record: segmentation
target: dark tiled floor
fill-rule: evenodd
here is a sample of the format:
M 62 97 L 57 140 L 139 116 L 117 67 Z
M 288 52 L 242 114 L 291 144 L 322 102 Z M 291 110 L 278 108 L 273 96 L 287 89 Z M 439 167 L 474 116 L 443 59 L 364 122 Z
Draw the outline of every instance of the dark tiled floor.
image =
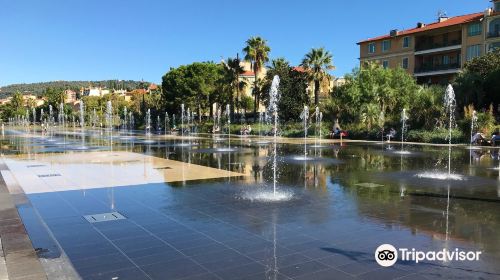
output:
M 128 218 L 123 220 L 90 224 L 82 219 L 81 215 L 90 213 L 92 207 L 104 212 L 110 211 L 109 190 L 93 190 L 83 193 L 76 191 L 65 193 L 35 194 L 30 197 L 83 279 L 108 279 L 115 277 L 122 279 L 355 279 L 411 279 L 418 276 L 433 278 L 462 273 L 444 266 L 429 267 L 422 265 L 417 268 L 398 264 L 391 269 L 380 268 L 373 259 L 373 250 L 383 241 L 392 241 L 424 248 L 439 248 L 441 243 L 424 235 L 415 235 L 404 229 L 381 227 L 377 224 L 342 213 L 345 218 L 336 219 L 336 206 L 325 208 L 326 214 L 311 212 L 305 214 L 300 211 L 308 208 L 307 203 L 291 208 L 288 202 L 277 204 L 256 203 L 253 207 L 244 201 L 239 202 L 233 198 L 241 191 L 240 187 L 223 184 L 202 184 L 182 189 L 174 189 L 169 186 L 161 184 L 138 187 L 123 187 L 114 189 L 114 211 L 118 211 Z M 58 210 L 52 202 L 52 198 L 61 203 L 61 209 L 72 209 L 68 214 Z M 221 189 L 235 196 L 217 197 Z M 323 199 L 313 196 L 303 197 L 310 202 Z M 134 197 L 136 193 L 141 193 L 140 199 Z
M 500 279 L 499 203 L 477 200 L 497 197 L 497 175 L 477 166 L 472 169 L 482 178 L 453 184 L 452 194 L 473 198 L 451 200 L 450 213 L 446 216 L 447 200 L 441 196 L 446 193 L 441 183 L 416 180 L 408 170 L 428 170 L 430 162 L 442 162 L 442 152 L 429 151 L 407 161 L 395 157 L 381 145 L 343 147 L 339 157 L 345 164 L 290 164 L 281 168 L 280 184 L 295 193 L 295 200 L 273 203 L 252 202 L 241 198 L 243 193 L 257 187 L 235 179 L 181 184 L 159 184 L 29 195 L 29 199 L 75 266 L 78 273 L 85 279 L 182 279 L 186 280 L 235 279 L 431 279 L 472 278 Z M 472 250 L 483 249 L 484 260 L 477 263 L 436 263 L 415 265 L 398 262 L 393 268 L 382 268 L 374 262 L 374 251 L 381 243 L 390 243 L 398 247 L 413 247 L 425 250 L 435 250 L 458 247 Z M 173 158 L 214 167 L 221 162 L 243 162 L 253 167 L 256 154 L 230 154 L 214 156 L 195 152 L 177 151 Z M 81 216 L 116 211 L 126 216 L 126 220 L 90 224 Z M 457 170 L 464 174 L 471 171 L 466 154 L 459 154 L 455 159 Z M 372 182 L 384 185 L 384 189 L 356 188 L 355 183 Z M 301 147 L 281 144 L 280 149 L 289 154 L 301 154 Z M 431 192 L 437 196 L 409 195 L 401 198 L 400 191 L 404 187 L 409 192 Z M 334 149 L 324 149 L 324 156 L 334 158 Z M 270 166 L 260 164 L 265 178 Z M 157 154 L 165 154 L 164 150 L 158 149 Z M 36 239 L 36 231 L 31 231 L 32 237 Z M 318 184 L 309 179 L 315 176 Z

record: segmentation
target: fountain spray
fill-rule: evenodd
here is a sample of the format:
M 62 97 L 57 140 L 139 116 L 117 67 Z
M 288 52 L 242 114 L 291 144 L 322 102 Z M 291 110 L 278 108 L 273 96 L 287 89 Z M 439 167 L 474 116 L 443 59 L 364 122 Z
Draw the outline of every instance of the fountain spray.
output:
M 477 124 L 478 117 L 477 116 L 477 112 L 474 110 L 473 110 L 471 118 L 471 125 L 470 142 L 470 147 L 472 147 L 473 135 L 474 129 Z
M 401 152 L 404 152 L 404 136 L 405 132 L 407 129 L 406 123 L 408 119 L 409 119 L 405 108 L 403 108 L 401 116 L 402 127 L 401 132 Z
M 228 104 L 226 104 L 226 111 L 227 121 L 228 137 L 228 142 L 229 150 L 231 147 L 231 139 L 230 134 L 231 136 L 230 126 L 231 122 L 230 111 L 230 105 Z
M 449 84 L 446 89 L 445 95 L 444 98 L 445 109 L 449 116 L 448 131 L 449 152 L 448 159 L 448 174 L 451 174 L 451 151 L 452 137 L 451 139 L 452 133 L 452 128 L 454 124 L 454 116 L 456 105 L 455 94 L 453 88 L 451 84 Z
M 274 144 L 273 151 L 273 193 L 276 197 L 276 186 L 277 180 L 276 175 L 277 161 L 276 156 L 277 158 L 277 144 L 278 122 L 278 104 L 280 96 L 279 95 L 279 85 L 280 81 L 279 76 L 275 75 L 272 82 L 269 94 L 270 99 L 269 100 L 269 104 L 268 111 L 273 117 L 274 122 L 273 127 L 273 140 Z
M 306 105 L 304 105 L 304 107 L 303 111 L 300 116 L 300 117 L 303 121 L 304 133 L 304 159 L 306 159 L 307 155 L 307 135 L 308 129 L 307 129 L 309 114 L 309 107 Z
M 151 131 L 151 113 L 149 108 L 146 113 L 145 126 L 145 133 L 148 137 L 150 135 Z

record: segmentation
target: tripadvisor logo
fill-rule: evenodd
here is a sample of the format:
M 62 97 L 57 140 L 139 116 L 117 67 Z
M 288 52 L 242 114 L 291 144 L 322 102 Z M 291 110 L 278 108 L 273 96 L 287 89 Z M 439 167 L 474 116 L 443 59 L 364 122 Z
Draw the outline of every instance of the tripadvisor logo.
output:
M 444 249 L 437 251 L 419 251 L 414 248 L 410 249 L 406 248 L 402 248 L 396 249 L 392 244 L 381 244 L 375 251 L 375 259 L 378 264 L 384 267 L 389 267 L 395 264 L 398 260 L 418 263 L 422 261 L 478 261 L 482 252 L 480 251 L 464 251 L 457 249 L 452 250 Z

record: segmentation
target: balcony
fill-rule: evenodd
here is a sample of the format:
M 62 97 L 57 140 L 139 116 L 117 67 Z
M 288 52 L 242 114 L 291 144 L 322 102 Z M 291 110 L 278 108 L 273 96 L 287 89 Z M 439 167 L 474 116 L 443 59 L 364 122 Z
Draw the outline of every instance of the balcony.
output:
M 436 49 L 447 48 L 461 45 L 461 38 L 460 40 L 456 39 L 458 40 L 452 40 L 448 42 L 444 43 L 425 43 L 417 44 L 415 50 L 416 52 L 423 51 L 432 50 Z
M 442 64 L 438 65 L 426 64 L 419 67 L 416 67 L 414 72 L 416 77 L 417 76 L 421 76 L 434 75 L 444 74 L 455 73 L 459 71 L 461 67 L 462 66 L 458 63 L 453 63 L 449 64 Z
M 500 31 L 490 31 L 489 33 L 488 31 L 487 38 L 496 38 L 500 37 Z

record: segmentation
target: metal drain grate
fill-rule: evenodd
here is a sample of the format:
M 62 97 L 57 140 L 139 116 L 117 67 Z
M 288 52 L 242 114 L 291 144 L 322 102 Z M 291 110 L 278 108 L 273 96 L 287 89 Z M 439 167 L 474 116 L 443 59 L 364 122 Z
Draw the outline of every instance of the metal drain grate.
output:
M 39 164 L 35 164 L 33 165 L 29 165 L 25 166 L 28 168 L 41 167 L 43 167 L 47 165 Z
M 170 167 L 155 167 L 157 168 L 153 168 L 158 170 L 169 169 L 173 169 Z
M 109 212 L 111 213 L 106 213 L 90 215 L 83 216 L 88 222 L 93 223 L 110 221 L 126 219 L 124 216 L 117 212 Z
M 61 176 L 61 174 L 42 174 L 40 175 L 37 176 L 41 178 L 50 177 L 54 177 Z

